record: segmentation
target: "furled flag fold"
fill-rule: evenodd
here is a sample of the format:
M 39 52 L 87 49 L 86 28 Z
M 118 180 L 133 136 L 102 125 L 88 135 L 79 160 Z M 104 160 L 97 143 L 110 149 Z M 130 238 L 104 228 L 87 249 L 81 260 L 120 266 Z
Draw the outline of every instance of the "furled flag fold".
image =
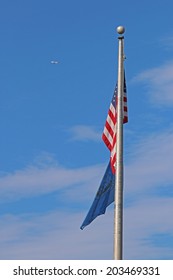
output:
M 115 175 L 116 155 L 116 143 L 117 123 L 117 104 L 118 100 L 117 95 L 117 85 L 116 85 L 112 100 L 110 105 L 104 129 L 102 136 L 103 141 L 110 151 L 111 155 L 110 154 L 110 159 L 112 171 Z M 127 123 L 128 122 L 127 105 L 127 99 L 126 82 L 124 78 L 124 84 L 123 103 L 123 123 Z
M 114 200 L 114 196 L 115 176 L 112 172 L 110 165 L 110 161 L 102 180 L 99 188 L 96 194 L 95 198 L 87 215 L 81 227 L 80 228 L 82 229 L 92 222 L 96 217 L 100 215 L 105 213 L 106 211 L 107 206 L 111 204 Z

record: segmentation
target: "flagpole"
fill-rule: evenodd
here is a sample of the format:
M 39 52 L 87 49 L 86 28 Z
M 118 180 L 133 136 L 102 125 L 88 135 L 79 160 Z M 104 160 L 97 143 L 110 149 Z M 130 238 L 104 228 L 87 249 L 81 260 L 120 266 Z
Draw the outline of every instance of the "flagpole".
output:
M 116 149 L 116 169 L 115 192 L 115 196 L 114 217 L 114 259 L 118 260 L 122 260 L 123 256 L 123 200 L 123 100 L 124 78 L 124 36 L 119 36 L 118 39 L 118 90 L 117 113 L 117 127 L 116 134 L 117 132 Z M 125 28 L 122 26 L 117 27 L 117 32 L 121 35 L 125 32 Z

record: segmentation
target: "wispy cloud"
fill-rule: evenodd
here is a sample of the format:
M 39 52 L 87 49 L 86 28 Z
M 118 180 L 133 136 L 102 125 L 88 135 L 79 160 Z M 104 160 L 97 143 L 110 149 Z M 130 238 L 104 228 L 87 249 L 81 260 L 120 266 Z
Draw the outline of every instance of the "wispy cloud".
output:
M 20 171 L 16 171 L 12 174 L 3 175 L 0 180 L 0 197 L 8 199 L 20 199 L 24 196 L 30 197 L 44 193 L 48 193 L 57 190 L 64 189 L 64 195 L 69 198 L 69 206 L 64 210 L 54 211 L 41 214 L 5 215 L 1 215 L 0 224 L 0 236 L 1 258 L 16 259 L 112 259 L 113 235 L 113 211 L 108 208 L 105 216 L 98 217 L 94 222 L 82 232 L 79 228 L 88 210 L 82 211 L 73 209 L 74 201 L 77 203 L 83 199 L 84 202 L 94 199 L 95 193 L 99 185 L 105 167 L 101 165 L 74 169 L 68 169 L 53 162 L 50 166 L 42 166 L 31 165 Z M 172 162 L 173 156 L 173 130 L 168 130 L 158 134 L 154 134 L 137 144 L 133 152 L 133 156 L 129 162 L 125 169 L 125 185 L 124 192 L 125 198 L 132 198 L 132 203 L 125 208 L 124 217 L 124 246 L 125 250 L 124 255 L 124 259 L 150 259 L 173 258 L 173 249 L 150 241 L 154 235 L 160 236 L 165 234 L 170 235 L 172 231 L 173 225 L 172 219 L 169 218 L 173 208 L 173 197 L 162 197 L 158 194 L 153 193 L 151 196 L 151 191 L 157 187 L 169 185 L 173 184 Z M 52 160 L 48 155 L 48 163 Z
M 126 184 L 130 184 L 130 192 L 133 191 L 137 192 L 142 191 L 146 191 L 155 187 L 163 185 L 163 187 L 172 183 L 173 183 L 173 174 L 172 170 L 173 158 L 173 132 L 171 129 L 160 133 L 153 134 L 142 141 L 136 145 L 135 149 L 131 155 L 132 159 L 130 164 L 127 166 L 126 175 L 128 179 Z
M 75 141 L 96 141 L 96 142 L 101 140 L 101 132 L 98 132 L 93 126 L 81 125 L 75 125 L 68 130 L 71 135 L 71 136 L 70 140 Z
M 109 226 L 111 214 L 107 217 L 108 219 L 104 221 L 104 225 L 107 229 L 106 233 L 102 228 L 103 224 L 98 225 L 94 224 L 89 230 L 81 231 L 79 227 L 83 218 L 84 213 L 60 212 L 53 212 L 42 215 L 21 215 L 16 218 L 14 215 L 2 217 L 0 223 L 0 235 L 1 259 L 92 259 L 100 259 L 102 255 L 102 259 L 106 258 L 111 260 L 112 250 L 110 240 L 112 236 L 111 227 Z M 100 253 L 104 251 L 104 254 Z
M 38 195 L 47 194 L 55 191 L 71 188 L 75 186 L 75 189 L 79 188 L 86 192 L 84 197 L 86 198 L 92 190 L 92 186 L 96 185 L 97 186 L 101 177 L 104 167 L 101 165 L 97 165 L 83 168 L 69 169 L 61 166 L 56 162 L 49 165 L 39 164 L 39 166 L 35 165 L 34 164 L 26 167 L 21 170 L 17 170 L 12 173 L 5 174 L 0 177 L 0 201 L 21 199 L 23 197 L 32 197 Z M 73 196 L 71 189 L 69 189 L 69 195 L 71 192 L 71 198 L 77 199 L 78 196 Z M 89 188 L 85 189 L 86 184 Z M 81 194 L 81 192 L 78 193 Z
M 89 226 L 83 232 L 79 229 L 85 213 L 76 213 L 68 211 L 57 211 L 40 215 L 21 215 L 17 217 L 13 215 L 1 216 L 0 227 L 0 235 L 1 259 L 112 259 L 113 251 L 113 211 L 108 208 L 105 216 L 100 216 Z M 160 198 L 145 198 L 144 196 L 143 200 L 125 209 L 124 214 L 124 259 L 169 259 L 173 258 L 173 252 L 172 248 L 167 248 L 163 243 L 161 248 L 158 244 L 151 244 L 150 239 L 154 234 L 171 234 L 173 226 L 173 221 L 169 218 L 173 203 L 173 198 L 162 199 Z
M 166 36 L 162 38 L 161 38 L 158 43 L 159 43 L 159 46 L 161 44 L 168 52 L 169 50 L 172 51 L 173 43 L 173 36 Z
M 165 259 L 173 259 L 173 247 L 168 248 L 163 242 L 161 248 L 158 244 L 149 242 L 150 238 L 154 235 L 159 233 L 160 235 L 165 234 L 172 234 L 173 225 L 173 221 L 169 218 L 172 211 L 173 199 L 172 197 L 168 198 L 150 197 L 143 197 L 143 200 L 138 201 L 136 204 L 129 208 L 126 208 L 124 216 L 125 216 L 124 226 L 125 234 L 125 255 L 127 259 Z
M 173 89 L 173 61 L 170 61 L 162 65 L 142 72 L 136 76 L 133 80 L 133 81 L 138 82 L 143 82 L 145 85 L 149 94 L 151 100 L 154 104 L 165 105 L 173 105 L 173 93 L 172 95 Z

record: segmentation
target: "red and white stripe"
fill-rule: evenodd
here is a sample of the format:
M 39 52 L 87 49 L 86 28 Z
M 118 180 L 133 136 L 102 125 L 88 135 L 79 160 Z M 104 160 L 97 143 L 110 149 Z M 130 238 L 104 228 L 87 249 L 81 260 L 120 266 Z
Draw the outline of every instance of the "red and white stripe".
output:
M 111 155 L 110 154 L 110 159 L 111 167 L 113 174 L 115 174 L 116 158 L 116 140 L 117 120 L 117 84 L 116 86 L 112 100 L 111 104 L 110 105 L 106 121 L 104 128 L 103 135 L 102 133 L 102 138 L 104 142 L 110 151 Z M 127 123 L 128 121 L 127 102 L 126 83 L 124 80 L 124 87 L 123 106 L 123 123 Z

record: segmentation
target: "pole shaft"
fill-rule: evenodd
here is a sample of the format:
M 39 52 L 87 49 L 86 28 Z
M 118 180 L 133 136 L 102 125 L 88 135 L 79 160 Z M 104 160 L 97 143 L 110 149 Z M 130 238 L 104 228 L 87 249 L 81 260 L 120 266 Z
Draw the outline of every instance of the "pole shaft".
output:
M 116 169 L 115 192 L 115 197 L 114 218 L 114 259 L 118 260 L 122 260 L 123 254 L 122 255 L 123 247 L 123 102 L 124 80 L 124 54 L 123 45 L 124 37 L 119 37 L 118 60 L 118 90 L 117 113 L 117 125 L 116 132 L 117 136 L 116 145 Z

